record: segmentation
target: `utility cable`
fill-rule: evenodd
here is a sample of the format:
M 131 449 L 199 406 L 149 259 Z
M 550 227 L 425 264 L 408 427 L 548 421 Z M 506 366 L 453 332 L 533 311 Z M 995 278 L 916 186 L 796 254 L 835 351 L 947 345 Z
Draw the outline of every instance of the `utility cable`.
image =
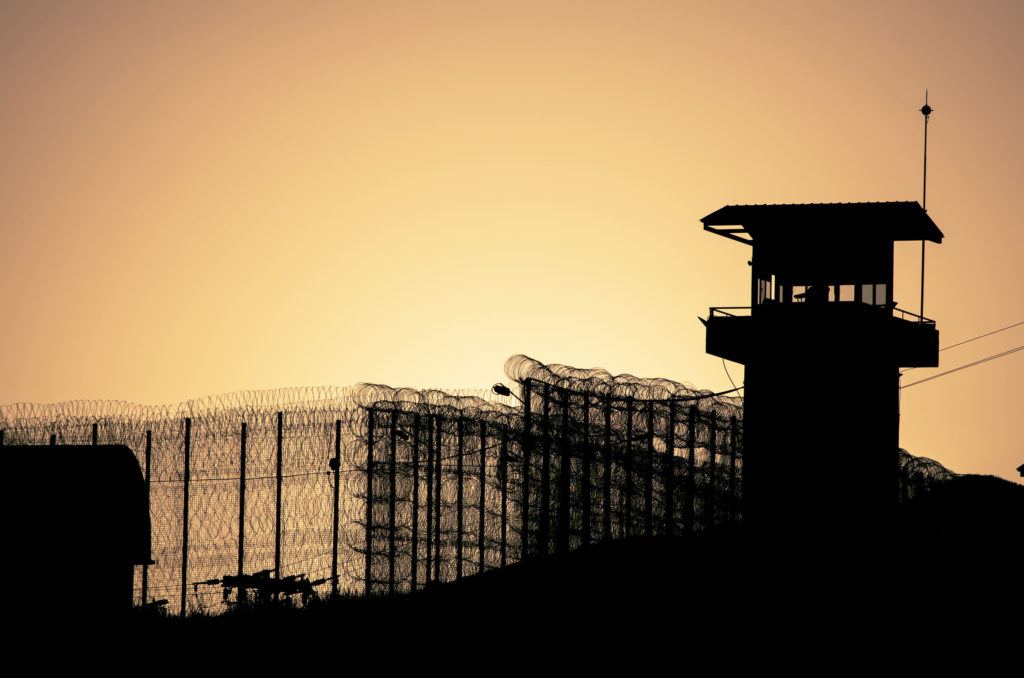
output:
M 995 354 L 971 363 L 960 366 L 925 378 L 900 387 L 902 389 L 907 388 L 919 384 L 971 367 L 999 358 L 1009 355 L 1024 349 L 1024 345 L 1022 345 L 998 354 Z
M 949 349 L 963 345 L 1004 331 L 1024 324 L 1024 321 L 1020 321 L 1004 327 L 981 335 L 980 335 L 940 349 L 939 352 L 945 351 Z M 904 372 L 917 368 L 911 367 L 904 369 Z

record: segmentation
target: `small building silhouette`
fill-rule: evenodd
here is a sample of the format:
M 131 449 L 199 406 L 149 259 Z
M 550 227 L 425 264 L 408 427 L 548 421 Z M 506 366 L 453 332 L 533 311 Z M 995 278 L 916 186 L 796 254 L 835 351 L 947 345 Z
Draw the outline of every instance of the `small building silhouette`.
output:
M 937 366 L 939 333 L 933 321 L 900 308 L 893 297 L 893 255 L 895 241 L 942 241 L 943 234 L 917 202 L 726 206 L 701 219 L 705 230 L 751 247 L 750 306 L 711 308 L 706 325 L 706 352 L 744 365 L 744 522 L 756 529 L 873 529 L 892 518 L 898 501 L 899 408 L 900 367 Z
M 38 609 L 52 609 L 60 613 L 93 618 L 123 613 L 132 607 L 135 566 L 151 562 L 150 519 L 146 486 L 136 455 L 125 445 L 7 445 L 0 447 L 24 490 L 18 503 L 16 553 L 29 560 L 21 574 L 22 584 L 19 593 L 25 604 Z

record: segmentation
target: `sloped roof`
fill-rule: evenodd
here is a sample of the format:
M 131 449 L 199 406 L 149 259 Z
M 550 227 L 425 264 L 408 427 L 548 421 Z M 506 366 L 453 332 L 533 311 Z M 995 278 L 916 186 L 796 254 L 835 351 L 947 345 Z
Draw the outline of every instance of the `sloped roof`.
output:
M 705 230 L 748 244 L 762 237 L 797 235 L 803 237 L 823 236 L 832 239 L 851 239 L 865 236 L 894 241 L 908 241 L 925 240 L 941 244 L 943 234 L 921 206 L 914 202 L 884 202 L 736 205 L 725 206 L 701 219 Z

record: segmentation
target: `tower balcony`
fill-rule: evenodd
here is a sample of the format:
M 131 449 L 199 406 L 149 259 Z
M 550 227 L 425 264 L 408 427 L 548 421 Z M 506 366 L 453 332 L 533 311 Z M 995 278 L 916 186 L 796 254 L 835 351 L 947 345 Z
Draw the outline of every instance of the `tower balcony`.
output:
M 752 307 L 711 307 L 706 326 L 706 352 L 744 365 L 753 359 L 791 358 L 795 353 L 836 362 L 858 362 L 867 358 L 880 359 L 896 367 L 934 367 L 938 365 L 939 332 L 934 321 L 902 309 L 855 302 L 833 302 L 829 303 L 767 303 Z

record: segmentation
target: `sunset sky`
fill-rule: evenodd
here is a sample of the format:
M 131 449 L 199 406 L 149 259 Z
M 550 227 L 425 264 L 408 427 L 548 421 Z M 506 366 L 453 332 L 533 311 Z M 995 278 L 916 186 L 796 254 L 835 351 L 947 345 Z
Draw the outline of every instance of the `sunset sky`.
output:
M 380 382 L 397 386 L 483 388 L 502 379 L 504 359 L 520 352 L 545 361 L 673 379 L 716 390 L 731 388 L 721 360 L 705 354 L 702 317 L 711 306 L 749 303 L 749 249 L 702 231 L 699 219 L 725 204 L 921 200 L 924 90 L 934 111 L 929 128 L 928 210 L 947 240 L 928 247 L 925 315 L 937 320 L 943 347 L 1024 320 L 1024 221 L 1014 207 L 1024 183 L 1024 2 L 597 2 L 255 2 L 0 2 L 0 292 L 3 302 L 0 403 L 112 398 L 156 405 L 235 390 Z M 903 390 L 901 445 L 958 471 L 1014 478 L 1024 455 L 1020 425 L 1024 351 Z M 941 368 L 908 372 L 904 384 L 1024 344 L 1024 325 L 941 353 Z M 920 243 L 898 246 L 895 300 L 908 310 L 919 310 Z M 821 387 L 807 398 L 827 398 L 831 387 L 823 365 Z M 728 363 L 738 385 L 743 366 Z

